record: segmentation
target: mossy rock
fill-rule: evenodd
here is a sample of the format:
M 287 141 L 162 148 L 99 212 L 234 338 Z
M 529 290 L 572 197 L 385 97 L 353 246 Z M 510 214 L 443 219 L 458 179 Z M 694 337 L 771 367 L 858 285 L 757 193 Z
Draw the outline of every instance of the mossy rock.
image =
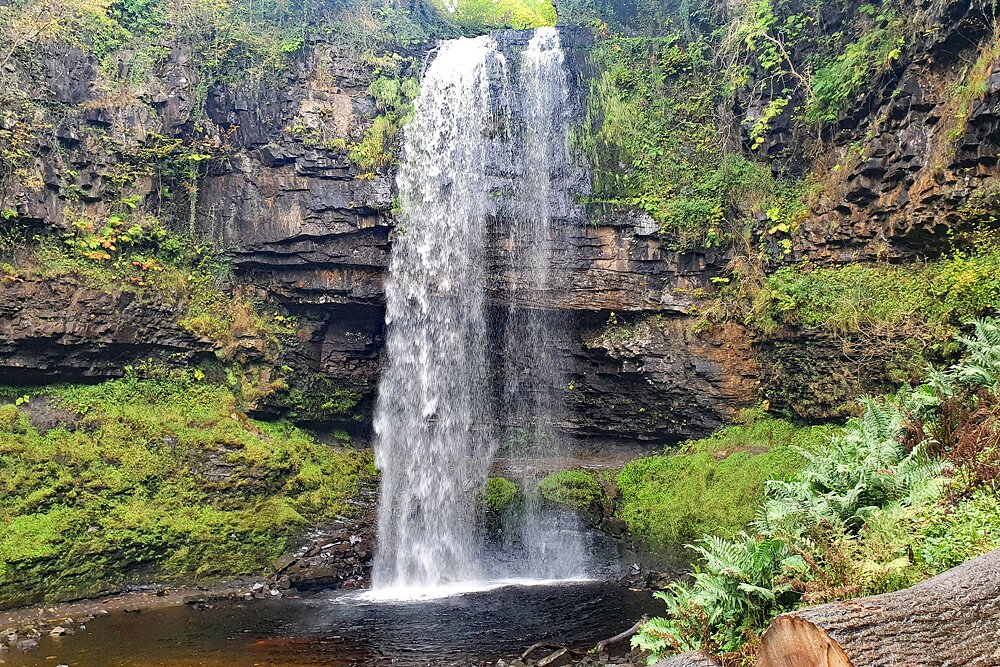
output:
M 546 500 L 571 507 L 580 510 L 586 510 L 598 503 L 603 495 L 602 485 L 593 473 L 582 470 L 566 470 L 552 473 L 542 479 L 539 485 L 539 489 L 542 495 Z
M 0 406 L 0 526 L 0 608 L 118 591 L 125 584 L 152 581 L 190 581 L 214 577 L 262 574 L 277 556 L 293 547 L 305 530 L 354 511 L 347 501 L 375 476 L 371 453 L 318 443 L 310 434 L 285 422 L 271 423 L 250 419 L 237 410 L 238 401 L 229 388 L 198 380 L 193 374 L 175 372 L 148 379 L 132 377 L 96 385 L 34 389 L 29 404 Z M 74 419 L 47 429 L 33 425 L 43 408 L 72 414 Z
M 520 495 L 519 489 L 515 483 L 502 477 L 492 477 L 487 480 L 482 497 L 482 503 L 486 512 L 497 515 L 505 513 L 515 505 Z
M 331 378 L 322 374 L 295 374 L 288 378 L 284 378 L 287 388 L 276 392 L 265 400 L 267 405 L 278 409 L 284 417 L 296 423 L 316 424 L 321 423 L 346 423 L 358 421 L 359 417 L 358 408 L 363 395 L 354 389 L 344 387 Z

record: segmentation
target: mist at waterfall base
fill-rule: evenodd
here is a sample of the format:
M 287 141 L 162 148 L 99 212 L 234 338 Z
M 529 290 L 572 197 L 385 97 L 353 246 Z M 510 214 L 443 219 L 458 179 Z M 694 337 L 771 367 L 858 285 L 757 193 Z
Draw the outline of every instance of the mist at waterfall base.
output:
M 569 190 L 575 170 L 568 151 L 570 113 L 568 80 L 558 31 L 548 28 L 535 30 L 526 46 L 509 59 L 491 35 L 442 43 L 423 77 L 412 121 L 407 125 L 398 180 L 400 213 L 387 284 L 387 362 L 380 384 L 375 420 L 377 464 L 381 471 L 377 548 L 370 599 L 418 599 L 492 588 L 504 583 L 524 584 L 587 579 L 594 575 L 592 535 L 584 530 L 574 514 L 547 506 L 538 495 L 536 459 L 556 460 L 565 446 L 555 425 L 563 413 L 568 371 L 556 345 L 568 322 L 556 309 L 544 307 L 555 285 L 556 239 L 563 224 L 582 224 Z M 529 471 L 519 482 L 522 499 L 492 534 L 483 528 L 481 500 L 485 483 L 499 456 L 513 470 Z

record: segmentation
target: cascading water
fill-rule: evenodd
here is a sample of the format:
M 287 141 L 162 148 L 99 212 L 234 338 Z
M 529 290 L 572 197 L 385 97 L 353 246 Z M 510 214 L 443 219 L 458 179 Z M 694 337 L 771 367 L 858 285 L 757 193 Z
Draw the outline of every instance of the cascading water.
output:
M 557 462 L 565 450 L 555 423 L 562 417 L 567 380 L 566 360 L 558 353 L 559 338 L 569 328 L 566 314 L 547 306 L 553 300 L 556 252 L 568 252 L 567 243 L 558 248 L 559 221 L 577 217 L 568 182 L 572 170 L 568 146 L 569 126 L 569 87 L 559 33 L 553 28 L 537 29 L 521 56 L 518 91 L 522 138 L 518 147 L 519 174 L 504 213 L 509 222 L 503 369 L 504 389 L 500 419 L 508 468 L 527 474 L 542 461 Z M 584 575 L 586 568 L 586 551 L 575 515 L 546 511 L 534 481 L 529 477 L 521 482 L 526 498 L 521 513 L 510 519 L 507 534 L 520 543 L 523 571 L 544 578 Z
M 492 81 L 506 79 L 506 63 L 490 37 L 461 39 L 445 43 L 424 77 L 412 120 L 405 132 L 403 161 L 398 177 L 401 214 L 387 282 L 387 366 L 381 381 L 375 420 L 377 464 L 382 472 L 378 525 L 378 548 L 372 581 L 375 588 L 408 586 L 425 587 L 478 576 L 473 531 L 475 490 L 483 484 L 493 449 L 486 395 L 486 322 L 484 277 L 481 257 L 489 191 L 487 174 L 490 127 L 495 124 Z
M 556 312 L 539 307 L 551 285 L 556 219 L 565 219 L 572 208 L 568 190 L 561 184 L 568 170 L 568 85 L 557 31 L 540 28 L 520 56 L 515 86 L 507 60 L 492 36 L 444 42 L 424 76 L 413 119 L 405 131 L 402 165 L 398 178 L 401 214 L 387 282 L 387 364 L 381 381 L 375 421 L 377 463 L 382 472 L 377 551 L 372 583 L 376 589 L 429 589 L 455 583 L 518 576 L 570 577 L 583 574 L 585 560 L 576 529 L 553 520 L 526 483 L 528 500 L 518 523 L 520 557 L 494 558 L 476 528 L 476 504 L 502 441 L 507 456 L 522 462 L 557 449 L 554 422 L 560 414 L 564 384 L 553 333 L 563 326 Z M 505 276 L 498 286 L 487 267 L 488 225 L 492 219 L 508 224 Z M 497 366 L 491 351 L 501 339 L 504 358 Z M 509 176 L 503 175 L 500 156 L 509 156 Z M 507 302 L 504 316 L 495 317 L 496 302 Z

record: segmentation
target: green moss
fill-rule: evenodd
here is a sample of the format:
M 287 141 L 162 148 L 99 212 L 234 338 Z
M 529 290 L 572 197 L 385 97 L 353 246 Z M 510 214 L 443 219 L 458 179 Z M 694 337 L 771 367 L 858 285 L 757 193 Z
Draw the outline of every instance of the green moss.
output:
M 582 470 L 565 470 L 549 474 L 539 483 L 539 489 L 543 497 L 547 500 L 583 510 L 589 508 L 599 501 L 603 495 L 603 488 L 594 473 Z
M 187 579 L 262 572 L 305 528 L 353 511 L 347 502 L 362 482 L 375 474 L 369 453 L 321 445 L 305 432 L 286 423 L 259 423 L 237 412 L 237 398 L 226 388 L 197 381 L 191 374 L 172 373 L 142 380 L 134 376 L 93 386 L 73 386 L 38 390 L 27 405 L 0 407 L 0 522 L 9 528 L 0 535 L 0 607 L 91 594 L 154 577 Z M 62 420 L 62 425 L 41 432 L 26 421 L 26 410 Z
M 729 536 L 748 526 L 764 496 L 765 484 L 768 480 L 789 478 L 800 470 L 804 462 L 796 447 L 812 449 L 830 437 L 830 429 L 822 427 L 799 427 L 787 421 L 749 412 L 742 415 L 744 423 L 731 426 L 706 439 L 687 443 L 681 453 L 654 456 L 630 462 L 619 473 L 617 481 L 621 497 L 618 514 L 632 532 L 658 545 L 693 539 L 703 534 Z
M 876 330 L 902 332 L 926 345 L 945 346 L 958 333 L 958 326 L 974 318 L 995 312 L 1000 306 L 1000 246 L 986 245 L 971 253 L 957 252 L 933 262 L 913 265 L 857 264 L 828 268 L 788 267 L 781 269 L 767 279 L 765 287 L 756 295 L 749 322 L 766 333 L 780 326 L 826 329 L 834 333 L 847 334 Z
M 353 421 L 356 416 L 355 410 L 361 401 L 361 394 L 354 390 L 342 388 L 335 380 L 321 374 L 315 374 L 306 376 L 296 376 L 286 380 L 290 388 L 277 392 L 266 399 L 271 406 L 285 410 L 285 417 L 296 422 L 329 422 L 340 423 Z
M 519 490 L 515 484 L 509 480 L 499 477 L 492 477 L 487 480 L 483 493 L 482 501 L 486 511 L 495 514 L 502 514 L 512 507 L 517 499 L 519 494 Z

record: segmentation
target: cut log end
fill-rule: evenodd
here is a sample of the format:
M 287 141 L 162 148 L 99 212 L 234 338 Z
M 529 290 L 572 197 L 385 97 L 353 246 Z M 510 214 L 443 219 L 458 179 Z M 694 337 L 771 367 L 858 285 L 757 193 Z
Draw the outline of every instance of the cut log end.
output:
M 776 618 L 763 638 L 758 658 L 758 667 L 801 667 L 807 665 L 813 667 L 855 667 L 837 644 L 822 630 L 812 623 L 792 615 L 784 615 Z
M 995 667 L 1000 664 L 1000 567 L 1000 550 L 996 550 L 907 589 L 875 596 L 815 606 L 778 616 L 762 638 L 757 667 L 917 667 L 935 665 L 961 665 L 965 667 Z

